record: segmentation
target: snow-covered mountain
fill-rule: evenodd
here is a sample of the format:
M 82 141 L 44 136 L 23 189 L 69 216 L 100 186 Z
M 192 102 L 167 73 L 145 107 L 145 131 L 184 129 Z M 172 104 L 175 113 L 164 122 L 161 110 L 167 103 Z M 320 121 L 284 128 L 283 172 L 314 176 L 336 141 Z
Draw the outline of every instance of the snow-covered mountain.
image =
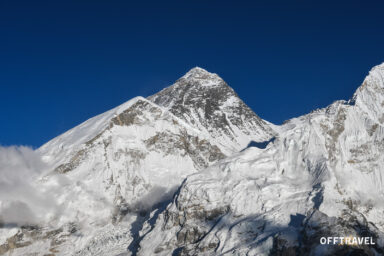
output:
M 327 107 L 289 121 L 278 127 L 259 118 L 220 77 L 199 68 L 192 69 L 173 85 L 147 98 L 137 97 L 120 106 L 87 121 L 45 144 L 38 150 L 51 171 L 36 182 L 38 188 L 43 189 L 58 183 L 61 189 L 46 190 L 56 197 L 61 212 L 46 222 L 22 227 L 4 224 L 0 231 L 0 254 L 9 255 L 231 255 L 344 255 L 348 253 L 361 253 L 356 255 L 384 255 L 384 200 L 383 196 L 384 138 L 384 63 L 372 69 L 351 100 L 336 102 Z M 356 247 L 320 245 L 319 239 L 324 236 L 373 236 L 377 245 Z
M 350 101 L 338 101 L 328 107 L 291 120 L 280 127 L 278 136 L 264 149 L 253 147 L 229 157 L 186 179 L 165 211 L 159 215 L 155 224 L 148 223 L 144 226 L 150 230 L 141 241 L 139 255 L 315 255 L 383 255 L 384 207 L 384 169 L 384 64 L 373 68 Z M 320 245 L 320 237 L 373 236 L 376 240 L 376 245 L 355 247 L 332 245 Z
M 230 154 L 245 148 L 249 143 L 251 138 L 256 141 L 261 141 L 270 139 L 274 133 L 269 124 L 257 116 L 219 76 L 208 72 L 203 69 L 196 67 L 191 70 L 181 78 L 173 85 L 148 98 L 151 101 L 163 107 L 201 132 L 208 133 L 213 140 L 217 142 L 219 147 L 226 153 Z
M 233 90 L 219 77 L 200 68 L 194 68 L 170 87 L 148 98 L 137 97 L 101 115 L 94 117 L 45 144 L 38 151 L 52 171 L 39 181 L 42 187 L 53 185 L 58 175 L 65 178 L 59 182 L 62 189 L 49 192 L 54 193 L 62 212 L 54 221 L 54 226 L 74 226 L 76 236 L 69 236 L 53 247 L 47 245 L 48 251 L 53 250 L 65 255 L 76 253 L 80 255 L 94 255 L 98 253 L 108 255 L 112 253 L 110 249 L 104 250 L 91 245 L 114 237 L 119 231 L 125 235 L 112 250 L 117 253 L 126 251 L 138 231 L 134 231 L 129 228 L 121 229 L 121 226 L 132 227 L 145 220 L 148 212 L 159 207 L 171 199 L 173 194 L 186 176 L 201 170 L 223 158 L 241 150 L 253 141 L 261 142 L 270 139 L 275 133 L 267 122 L 261 119 L 241 101 Z M 18 251 L 22 254 L 32 249 L 22 245 L 20 250 L 3 249 L 9 253 Z M 40 253 L 41 247 L 34 248 Z M 60 236 L 65 231 L 57 232 Z M 52 243 L 47 239 L 46 243 Z

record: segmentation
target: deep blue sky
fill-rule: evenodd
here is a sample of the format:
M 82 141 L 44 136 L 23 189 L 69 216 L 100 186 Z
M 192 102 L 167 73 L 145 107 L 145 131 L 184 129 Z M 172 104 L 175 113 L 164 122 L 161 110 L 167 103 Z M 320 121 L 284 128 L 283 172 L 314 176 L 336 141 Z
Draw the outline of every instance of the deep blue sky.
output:
M 264 119 L 277 123 L 327 105 L 338 99 L 348 99 L 360 84 L 371 67 L 384 61 L 384 6 L 383 1 L 270 1 L 143 1 L 93 1 L 71 0 L 59 1 L 36 1 L 0 0 L 0 145 L 22 144 L 36 147 L 91 117 L 110 109 L 138 95 L 148 96 L 171 84 L 191 68 L 195 66 L 200 66 L 223 77 L 252 109 Z

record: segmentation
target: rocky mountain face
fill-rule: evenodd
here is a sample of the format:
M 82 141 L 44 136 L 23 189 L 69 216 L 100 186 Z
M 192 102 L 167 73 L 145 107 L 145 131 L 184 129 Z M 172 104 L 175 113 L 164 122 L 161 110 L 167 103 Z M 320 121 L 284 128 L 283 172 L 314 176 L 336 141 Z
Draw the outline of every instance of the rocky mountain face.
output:
M 249 142 L 249 138 L 255 138 L 257 141 L 270 139 L 274 134 L 269 124 L 256 115 L 218 75 L 210 73 L 200 68 L 196 67 L 191 70 L 173 85 L 148 98 L 151 101 L 165 108 L 173 114 L 199 130 L 209 134 L 211 138 L 219 143 L 224 152 L 233 153 L 245 148 Z
M 57 199 L 61 213 L 48 222 L 20 227 L 4 223 L 0 231 L 0 254 L 11 255 L 253 255 L 384 255 L 384 198 L 383 171 L 384 159 L 384 63 L 372 69 L 350 101 L 336 101 L 328 107 L 291 120 L 280 126 L 273 125 L 259 118 L 220 77 L 199 68 L 192 69 L 173 85 L 147 98 L 137 97 L 118 107 L 89 120 L 47 143 L 38 150 L 52 171 L 36 182 L 44 189 L 59 179 L 61 190 L 52 192 Z M 320 236 L 372 236 L 376 245 L 352 246 L 320 245 Z

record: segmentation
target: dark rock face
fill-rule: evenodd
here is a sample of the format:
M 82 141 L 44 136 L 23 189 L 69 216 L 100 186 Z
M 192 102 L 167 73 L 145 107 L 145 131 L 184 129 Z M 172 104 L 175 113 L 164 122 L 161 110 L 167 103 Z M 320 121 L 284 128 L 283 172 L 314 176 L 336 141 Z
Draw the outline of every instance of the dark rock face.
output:
M 204 139 L 200 139 L 199 137 L 190 135 L 184 130 L 181 134 L 177 134 L 170 132 L 163 132 L 159 133 L 145 141 L 148 149 L 163 153 L 165 155 L 170 154 L 174 154 L 178 151 L 182 151 L 184 156 L 186 155 L 190 156 L 194 163 L 197 169 L 200 169 L 206 167 L 210 164 L 224 158 L 225 156 L 216 145 L 211 145 L 208 141 Z
M 162 110 L 156 106 L 152 106 L 150 103 L 145 101 L 139 100 L 134 104 L 126 110 L 112 119 L 111 121 L 111 125 L 129 126 L 134 124 L 141 125 L 145 123 L 150 121 L 146 116 L 145 112 L 151 113 L 153 115 L 155 119 L 158 119 L 161 115 L 162 114 Z
M 272 256 L 296 256 L 297 254 L 297 247 L 295 246 L 290 246 L 288 242 L 284 239 L 279 237 L 280 236 L 275 236 L 273 239 L 273 247 L 269 255 Z
M 14 249 L 26 247 L 32 244 L 37 241 L 48 241 L 50 245 L 48 249 L 49 253 L 43 255 L 56 255 L 58 252 L 57 247 L 66 241 L 69 235 L 76 232 L 76 227 L 70 223 L 62 228 L 54 229 L 44 229 L 38 226 L 22 226 L 16 234 L 8 238 L 5 243 L 0 245 L 0 255 L 6 255 L 7 253 L 11 256 Z
M 55 172 L 61 173 L 63 174 L 71 171 L 78 167 L 81 162 L 86 156 L 86 150 L 81 150 L 74 154 L 68 163 L 66 163 L 62 164 L 57 167 L 56 166 Z
M 221 78 L 200 68 L 195 68 L 190 71 L 173 85 L 147 98 L 153 102 L 168 109 L 173 114 L 195 127 L 208 131 L 214 138 L 222 136 L 225 136 L 234 141 L 238 135 L 234 128 L 239 130 L 246 135 L 253 135 L 260 137 L 254 139 L 257 141 L 270 138 L 273 132 L 266 122 L 256 115 Z
M 179 230 L 176 235 L 175 244 L 161 244 L 155 249 L 155 253 L 158 253 L 176 246 L 177 249 L 173 251 L 173 255 L 198 255 L 204 252 L 213 252 L 217 247 L 220 241 L 211 241 L 206 245 L 199 244 L 201 241 L 220 220 L 225 215 L 230 211 L 229 206 L 224 206 L 212 209 L 205 209 L 203 205 L 195 205 L 187 209 L 184 209 L 180 204 L 177 212 L 167 209 L 164 213 L 165 224 L 163 228 L 164 232 L 177 226 Z M 195 220 L 197 220 L 208 223 L 208 225 L 196 225 Z
M 327 255 L 377 255 L 378 252 L 381 256 L 384 252 L 384 250 L 377 243 L 377 233 L 380 232 L 373 224 L 368 222 L 364 216 L 364 215 L 354 210 L 346 210 L 341 217 L 330 217 L 323 213 L 317 210 L 316 210 L 308 216 L 304 222 L 301 233 L 302 237 L 300 245 L 296 251 L 298 255 L 314 255 L 318 247 L 327 247 Z M 320 245 L 319 241 L 321 237 L 338 237 L 336 236 L 345 237 L 351 236 L 358 237 L 372 237 L 376 244 L 374 245 L 357 245 L 353 246 L 349 245 Z

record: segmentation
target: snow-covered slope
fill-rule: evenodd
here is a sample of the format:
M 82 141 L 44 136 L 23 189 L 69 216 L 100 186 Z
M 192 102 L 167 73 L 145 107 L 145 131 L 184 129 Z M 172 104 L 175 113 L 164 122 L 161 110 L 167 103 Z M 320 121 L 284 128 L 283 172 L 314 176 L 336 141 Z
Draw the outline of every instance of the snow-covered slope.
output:
M 140 255 L 312 255 L 346 255 L 353 252 L 357 255 L 382 255 L 384 251 L 383 235 L 384 227 L 384 178 L 382 174 L 384 166 L 384 64 L 374 68 L 349 102 L 338 101 L 328 107 L 291 120 L 280 128 L 280 135 L 264 149 L 253 147 L 227 158 L 199 173 L 189 176 L 183 183 L 173 201 L 157 219 L 156 224 L 147 223 L 146 228 L 151 231 L 146 234 L 140 244 Z M 356 247 L 320 245 L 321 236 L 373 236 L 377 245 Z
M 201 170 L 223 158 L 246 147 L 250 142 L 268 140 L 274 133 L 267 123 L 259 118 L 242 102 L 228 85 L 216 75 L 196 67 L 190 71 L 174 85 L 146 99 L 141 97 L 137 97 L 109 111 L 90 119 L 85 122 L 43 145 L 38 151 L 51 170 L 38 181 L 41 187 L 52 185 L 59 175 L 61 189 L 50 191 L 57 199 L 61 214 L 50 221 L 50 228 L 34 227 L 32 234 L 27 230 L 22 229 L 13 239 L 17 241 L 18 246 L 10 246 L 10 242 L 5 243 L 4 251 L 16 255 L 35 250 L 40 253 L 42 237 L 46 237 L 44 247 L 46 252 L 55 251 L 60 255 L 105 255 L 124 252 L 138 234 L 141 225 L 148 217 L 148 211 L 159 209 L 171 199 L 172 195 L 186 176 Z M 188 113 L 194 116 L 198 113 L 215 117 L 206 123 L 201 115 L 198 123 L 173 110 L 183 108 L 185 102 L 172 102 L 172 106 L 160 104 L 166 90 L 172 90 L 177 87 L 180 92 L 185 91 L 196 100 L 203 96 L 207 107 L 200 109 L 199 103 L 188 105 Z M 226 99 L 214 94 L 225 90 Z M 61 242 L 51 246 L 53 239 L 57 239 Z M 226 121 L 221 126 L 220 121 L 228 119 L 233 121 Z M 41 233 L 41 237 L 36 236 L 33 232 Z M 12 251 L 10 247 L 21 247 Z M 195 87 L 189 90 L 192 83 Z M 196 91 L 203 94 L 195 95 Z

